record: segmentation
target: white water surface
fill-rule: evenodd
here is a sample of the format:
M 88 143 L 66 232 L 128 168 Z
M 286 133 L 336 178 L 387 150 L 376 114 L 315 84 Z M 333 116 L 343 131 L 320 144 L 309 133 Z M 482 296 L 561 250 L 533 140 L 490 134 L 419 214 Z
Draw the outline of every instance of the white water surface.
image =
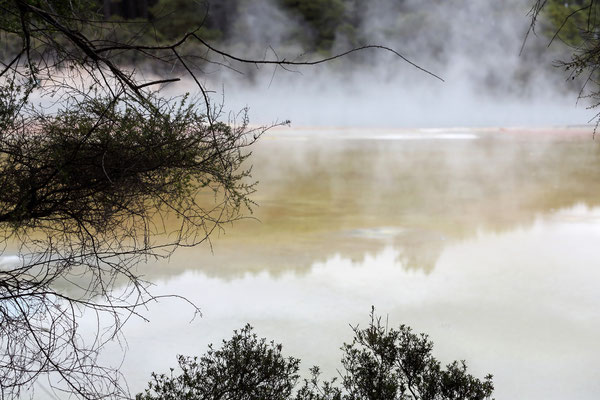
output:
M 154 294 L 181 294 L 201 307 L 203 316 L 194 320 L 191 308 L 174 299 L 149 306 L 147 322 L 135 318 L 124 327 L 129 346 L 122 369 L 134 393 L 143 389 L 152 371 L 167 372 L 177 354 L 202 355 L 210 342 L 216 345 L 249 322 L 259 335 L 284 344 L 284 354 L 301 358 L 303 374 L 313 365 L 320 365 L 327 376 L 335 376 L 341 354 L 338 348 L 352 337 L 349 324 L 366 324 L 371 305 L 393 325 L 406 324 L 429 335 L 435 344 L 434 353 L 443 363 L 464 359 L 475 376 L 494 375 L 495 399 L 568 399 L 597 400 L 600 395 L 600 369 L 596 368 L 600 347 L 600 261 L 597 250 L 600 237 L 600 185 L 596 179 L 600 157 L 600 148 L 587 132 L 568 130 L 541 132 L 470 130 L 477 140 L 326 140 L 315 143 L 315 136 L 293 135 L 289 138 L 310 137 L 307 141 L 290 140 L 282 133 L 262 142 L 254 153 L 255 176 L 259 179 L 257 221 L 247 221 L 229 228 L 213 241 L 213 253 L 206 247 L 179 250 L 168 262 L 141 267 L 147 278 L 156 283 Z M 113 362 L 120 361 L 120 351 L 115 351 Z

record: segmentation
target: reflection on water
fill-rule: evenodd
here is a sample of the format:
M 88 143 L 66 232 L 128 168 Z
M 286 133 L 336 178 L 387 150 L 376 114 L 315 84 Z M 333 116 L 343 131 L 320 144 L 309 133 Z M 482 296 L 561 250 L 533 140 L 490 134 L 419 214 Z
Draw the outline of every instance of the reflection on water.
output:
M 347 323 L 364 322 L 372 304 L 393 323 L 406 323 L 431 335 L 441 360 L 467 359 L 476 374 L 494 373 L 497 399 L 597 399 L 600 394 L 600 371 L 595 365 L 600 349 L 600 262 L 596 254 L 600 237 L 600 147 L 588 131 L 521 132 L 517 131 L 464 131 L 424 132 L 423 140 L 413 138 L 420 132 L 374 132 L 371 137 L 362 132 L 285 132 L 266 137 L 253 153 L 254 176 L 261 182 L 255 200 L 260 204 L 252 219 L 240 222 L 213 239 L 214 254 L 206 247 L 178 250 L 169 261 L 140 267 L 149 280 L 157 282 L 156 292 L 182 294 L 202 307 L 205 316 L 189 324 L 192 312 L 176 301 L 160 303 L 149 309 L 150 325 L 135 320 L 126 327 L 130 349 L 124 368 L 133 390 L 140 390 L 153 370 L 164 371 L 175 362 L 175 354 L 201 354 L 208 342 L 218 342 L 249 321 L 261 335 L 283 342 L 288 354 L 302 357 L 304 369 L 319 363 L 329 375 L 334 373 L 341 343 L 352 336 Z
M 318 132 L 308 131 L 293 132 L 285 131 L 264 138 L 253 153 L 254 176 L 260 183 L 255 198 L 259 205 L 252 218 L 227 227 L 213 242 L 214 255 L 205 248 L 178 251 L 168 267 L 144 267 L 144 272 L 151 278 L 170 275 L 197 268 L 225 279 L 249 272 L 267 271 L 276 275 L 289 270 L 299 273 L 310 268 L 312 264 L 338 254 L 357 261 L 391 243 L 410 267 L 431 270 L 445 247 L 483 232 L 500 233 L 531 225 L 537 217 L 579 204 L 594 207 L 600 205 L 600 142 L 592 140 L 591 131 L 570 129 L 561 131 L 473 131 L 468 134 L 463 130 L 446 133 L 454 140 L 429 140 L 432 134 L 441 137 L 444 132 L 423 132 L 424 140 L 376 140 L 361 131 Z M 419 132 L 384 132 L 372 132 L 374 137 L 418 136 Z

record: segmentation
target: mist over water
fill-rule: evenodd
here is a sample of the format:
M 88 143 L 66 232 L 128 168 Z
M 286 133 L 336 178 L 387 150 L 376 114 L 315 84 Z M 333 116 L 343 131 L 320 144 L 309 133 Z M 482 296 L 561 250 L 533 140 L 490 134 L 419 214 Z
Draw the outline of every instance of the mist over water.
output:
M 123 369 L 136 391 L 144 387 L 151 371 L 163 371 L 176 354 L 200 355 L 209 342 L 217 343 L 233 330 L 250 321 L 261 335 L 283 342 L 287 352 L 304 359 L 303 369 L 318 363 L 328 376 L 335 376 L 341 342 L 348 339 L 348 323 L 362 322 L 371 304 L 392 319 L 433 335 L 440 360 L 465 358 L 477 376 L 494 373 L 498 399 L 595 399 L 600 389 L 593 363 L 598 350 L 598 264 L 595 249 L 599 240 L 600 186 L 596 178 L 600 159 L 598 142 L 591 140 L 592 129 L 530 129 L 543 127 L 586 124 L 596 114 L 576 99 L 582 82 L 572 81 L 552 61 L 569 57 L 568 50 L 557 45 L 546 49 L 548 38 L 532 36 L 518 55 L 529 24 L 530 0 L 485 1 L 379 0 L 355 3 L 364 13 L 356 28 L 367 41 L 357 44 L 340 36 L 332 48 L 338 53 L 361 44 L 377 44 L 393 48 L 420 66 L 444 78 L 444 83 L 385 51 L 368 50 L 318 66 L 289 69 L 231 64 L 239 73 L 217 65 L 208 66 L 202 77 L 213 93 L 213 102 L 225 105 L 223 119 L 247 106 L 252 125 L 291 119 L 294 129 L 275 130 L 264 136 L 252 150 L 253 175 L 260 183 L 253 198 L 259 205 L 250 219 L 225 227 L 208 246 L 177 251 L 168 261 L 147 264 L 139 269 L 157 285 L 157 293 L 179 293 L 201 305 L 204 317 L 191 323 L 179 304 L 162 303 L 151 309 L 152 330 L 140 320 L 127 326 L 131 348 Z M 273 0 L 246 1 L 225 48 L 238 56 L 260 59 L 312 60 L 293 39 L 295 30 L 307 28 L 300 20 L 278 8 Z M 166 87 L 174 93 L 195 90 L 192 81 Z M 462 129 L 492 126 L 524 126 L 528 129 Z
M 292 127 L 274 127 L 248 148 L 240 140 L 241 152 L 253 151 L 241 166 L 252 168 L 252 176 L 233 183 L 256 183 L 252 209 L 243 209 L 242 219 L 218 226 L 206 241 L 197 246 L 184 246 L 165 258 L 150 257 L 132 267 L 154 295 L 166 297 L 138 308 L 141 318 L 134 318 L 122 329 L 127 342 L 112 342 L 100 359 L 124 372 L 133 395 L 145 388 L 152 374 L 167 372 L 178 354 L 198 356 L 249 322 L 260 335 L 284 344 L 285 355 L 301 357 L 303 378 L 311 365 L 320 365 L 327 379 L 337 375 L 341 344 L 350 339 L 348 324 L 365 324 L 372 305 L 393 324 L 407 324 L 432 336 L 436 355 L 443 363 L 465 358 L 475 376 L 493 373 L 497 399 L 556 400 L 595 400 L 599 399 L 600 307 L 598 244 L 600 240 L 600 141 L 592 140 L 595 111 L 579 98 L 582 83 L 552 65 L 556 59 L 569 59 L 569 49 L 559 43 L 547 49 L 548 37 L 532 35 L 519 54 L 530 22 L 527 13 L 533 0 L 346 0 L 358 15 L 353 34 L 339 33 L 329 55 L 372 43 L 401 52 L 402 58 L 386 50 L 369 49 L 314 66 L 281 67 L 236 63 L 215 56 L 196 73 L 225 122 L 245 122 L 243 110 L 248 109 L 250 127 L 291 119 Z M 296 34 L 310 29 L 305 22 L 276 5 L 283 0 L 241 0 L 226 41 L 214 46 L 246 59 L 312 61 L 328 54 L 306 53 Z M 173 240 L 186 210 L 144 220 L 158 232 L 147 241 L 159 249 L 162 240 Z M 56 290 L 81 299 L 89 276 L 74 269 L 77 273 L 55 283 Z M 183 92 L 198 96 L 201 113 L 205 102 L 187 73 L 181 82 L 164 86 L 170 101 L 180 100 Z M 28 263 L 8 241 L 0 260 L 0 272 Z M 32 101 L 47 101 L 49 112 L 68 105 L 68 95 L 58 90 L 51 100 L 37 88 Z M 102 321 L 92 312 L 84 313 L 79 328 L 85 341 Z M 208 185 L 193 199 L 207 210 L 215 209 L 217 198 Z M 181 72 L 177 67 L 162 75 L 139 68 L 139 74 L 165 80 Z M 131 288 L 126 279 L 114 282 L 124 299 Z M 81 79 L 85 88 L 87 76 L 66 70 L 65 79 Z M 191 319 L 196 315 L 185 299 L 200 307 L 203 318 Z M 155 150 L 154 140 L 139 148 Z M 223 171 L 238 166 L 235 162 L 222 165 Z M 101 156 L 104 175 L 113 183 Z M 215 178 L 210 164 L 205 179 Z M 198 164 L 210 159 L 200 153 Z
M 334 53 L 365 44 L 376 44 L 390 47 L 420 66 L 443 78 L 442 82 L 385 51 L 367 50 L 339 60 L 316 66 L 285 69 L 277 67 L 231 64 L 241 74 L 215 65 L 206 76 L 208 85 L 215 93 L 213 101 L 223 101 L 226 110 L 236 111 L 248 106 L 251 123 L 262 124 L 289 119 L 295 126 L 388 127 L 517 126 L 579 125 L 588 123 L 595 114 L 584 101 L 576 102 L 582 82 L 569 80 L 564 71 L 552 65 L 556 59 L 569 59 L 569 50 L 558 42 L 547 49 L 548 37 L 530 35 L 523 52 L 519 55 L 530 21 L 527 13 L 532 5 L 530 0 L 513 0 L 494 2 L 458 0 L 448 1 L 408 1 L 377 0 L 355 6 L 362 7 L 362 18 L 355 28 L 364 42 L 350 44 L 347 37 L 338 35 L 333 46 Z M 295 31 L 309 29 L 296 18 L 277 8 L 275 1 L 261 0 L 247 5 L 236 19 L 228 50 L 240 56 L 259 59 L 313 60 L 320 56 L 303 56 L 303 51 L 293 40 Z M 178 85 L 177 90 L 190 90 L 190 84 Z

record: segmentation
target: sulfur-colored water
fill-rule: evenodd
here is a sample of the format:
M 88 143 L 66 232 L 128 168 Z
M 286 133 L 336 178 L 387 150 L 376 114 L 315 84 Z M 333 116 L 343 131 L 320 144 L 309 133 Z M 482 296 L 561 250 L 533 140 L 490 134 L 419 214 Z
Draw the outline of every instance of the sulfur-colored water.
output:
M 204 316 L 191 322 L 192 309 L 174 299 L 149 306 L 150 323 L 132 319 L 125 328 L 129 349 L 122 368 L 134 393 L 143 389 L 152 371 L 165 372 L 175 364 L 175 354 L 201 355 L 209 342 L 218 343 L 249 321 L 260 335 L 283 343 L 285 353 L 301 358 L 304 372 L 313 364 L 320 365 L 328 376 L 335 375 L 342 342 L 351 338 L 349 324 L 366 323 L 371 304 L 393 324 L 403 323 L 430 335 L 435 344 L 435 355 L 445 362 L 464 358 L 476 376 L 495 375 L 495 399 L 598 399 L 600 395 L 600 370 L 596 365 L 600 350 L 600 163 L 600 144 L 587 129 L 562 129 L 544 130 L 459 129 L 443 131 L 275 131 L 264 136 L 253 151 L 254 177 L 260 181 L 254 200 L 259 204 L 252 218 L 227 227 L 212 240 L 213 251 L 207 246 L 178 250 L 169 261 L 140 267 L 146 278 L 156 283 L 154 293 L 182 294 L 200 306 Z

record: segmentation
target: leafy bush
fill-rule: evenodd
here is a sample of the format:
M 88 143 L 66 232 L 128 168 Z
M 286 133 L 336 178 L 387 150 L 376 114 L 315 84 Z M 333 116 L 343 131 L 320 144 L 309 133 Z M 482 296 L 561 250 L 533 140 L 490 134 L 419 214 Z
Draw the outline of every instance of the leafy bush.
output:
M 467 373 L 467 367 L 464 361 L 450 363 L 445 369 L 432 355 L 433 345 L 426 334 L 416 334 L 405 324 L 396 329 L 388 329 L 372 311 L 370 325 L 364 329 L 353 327 L 354 337 L 352 343 L 343 345 L 342 368 L 340 376 L 329 381 L 321 381 L 319 367 L 312 367 L 310 379 L 305 379 L 299 388 L 295 390 L 299 382 L 299 359 L 282 356 L 282 345 L 257 338 L 249 324 L 235 333 L 231 340 L 224 341 L 221 350 L 214 350 L 211 344 L 207 353 L 201 358 L 178 356 L 180 375 L 174 375 L 172 369 L 170 375 L 153 373 L 153 378 L 145 392 L 137 395 L 136 400 L 200 399 L 205 400 L 229 399 L 244 400 L 278 399 L 302 400 L 483 400 L 491 397 L 494 388 L 491 374 L 481 380 Z
M 291 357 L 286 359 L 281 352 L 282 346 L 257 337 L 249 324 L 242 329 L 235 332 L 231 340 L 223 341 L 222 349 L 216 350 L 210 345 L 206 354 L 199 358 L 178 356 L 179 366 L 183 373 L 174 377 L 172 368 L 170 375 L 153 373 L 149 388 L 143 393 L 136 396 L 137 400 L 224 399 L 249 400 L 259 400 L 263 399 L 282 400 L 289 399 L 298 379 L 299 360 Z

